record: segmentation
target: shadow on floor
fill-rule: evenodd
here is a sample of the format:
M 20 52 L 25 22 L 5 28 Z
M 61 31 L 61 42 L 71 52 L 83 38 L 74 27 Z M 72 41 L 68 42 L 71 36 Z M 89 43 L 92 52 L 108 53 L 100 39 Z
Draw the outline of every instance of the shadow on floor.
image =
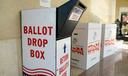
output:
M 128 49 L 123 49 L 120 51 L 115 53 L 115 54 L 105 58 L 105 59 L 102 60 L 91 68 L 85 71 L 74 67 L 72 67 L 71 72 L 71 76 L 128 76 Z

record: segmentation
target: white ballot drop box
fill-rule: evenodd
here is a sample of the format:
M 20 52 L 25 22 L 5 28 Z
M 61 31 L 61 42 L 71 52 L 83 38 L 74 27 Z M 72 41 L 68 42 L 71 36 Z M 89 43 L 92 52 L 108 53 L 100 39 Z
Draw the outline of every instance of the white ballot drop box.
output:
M 102 27 L 102 46 L 101 55 L 101 59 L 103 59 L 103 58 L 111 55 L 115 53 L 116 49 L 115 47 L 116 43 L 115 45 L 116 41 L 116 31 L 117 27 L 116 24 L 103 24 Z
M 72 35 L 72 49 L 71 64 L 72 66 L 85 70 L 89 69 L 91 67 L 100 61 L 100 57 L 101 43 L 101 33 L 102 25 L 98 23 L 88 23 L 86 24 L 81 24 L 77 25 L 77 26 Z
M 71 36 L 73 31 L 79 20 L 86 8 L 79 0 L 73 0 L 69 1 L 63 5 L 57 8 L 42 8 L 26 10 L 22 10 L 21 13 L 21 24 L 22 42 L 22 53 L 23 65 L 22 63 L 23 69 L 23 75 L 26 76 L 70 76 L 70 72 L 71 46 Z
M 22 17 L 22 47 L 23 65 L 23 75 L 26 76 L 37 76 L 35 75 L 44 76 L 64 76 L 62 75 L 70 76 L 70 60 L 71 42 L 71 37 L 61 38 L 63 39 L 56 40 L 56 9 L 54 8 L 45 8 L 41 9 L 25 10 L 24 9 L 21 13 Z

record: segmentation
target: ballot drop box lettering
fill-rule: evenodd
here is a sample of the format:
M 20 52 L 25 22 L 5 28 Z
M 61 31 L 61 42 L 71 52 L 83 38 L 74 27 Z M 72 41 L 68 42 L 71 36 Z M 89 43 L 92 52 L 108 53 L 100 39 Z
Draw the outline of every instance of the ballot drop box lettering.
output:
M 116 43 L 115 45 L 116 41 L 116 28 L 117 28 L 116 24 L 103 24 L 102 27 L 103 31 L 102 29 L 102 46 L 101 55 L 101 59 L 102 59 L 115 53 L 116 49 L 115 48 Z
M 22 36 L 22 47 L 23 65 L 23 75 L 26 76 L 33 76 L 37 75 L 42 76 L 70 76 L 70 61 L 71 37 L 64 38 L 59 40 L 56 40 L 56 8 L 43 8 L 41 9 L 23 10 L 21 13 L 21 18 Z
M 77 26 L 73 33 L 72 40 L 72 48 L 71 65 L 78 68 L 85 70 L 86 70 L 90 68 L 98 62 L 100 61 L 100 53 L 101 47 L 100 49 L 101 41 L 101 24 L 97 23 L 89 23 L 85 24 L 81 24 L 77 25 Z

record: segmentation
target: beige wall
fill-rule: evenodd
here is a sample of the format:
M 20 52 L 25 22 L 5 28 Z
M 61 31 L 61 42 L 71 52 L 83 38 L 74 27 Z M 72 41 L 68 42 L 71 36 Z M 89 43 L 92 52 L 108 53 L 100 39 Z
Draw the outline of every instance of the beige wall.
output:
M 0 28 L 1 26 L 0 31 L 0 39 L 7 39 L 20 37 L 20 33 L 19 35 L 20 31 L 20 12 L 22 9 L 37 8 L 39 6 L 39 2 L 36 0 L 0 0 Z
M 20 42 L 21 38 L 20 35 L 20 12 L 22 9 L 26 9 L 37 8 L 39 7 L 39 0 L 0 0 L 0 76 L 22 76 L 21 69 L 21 47 Z M 114 21 L 115 19 L 115 13 L 112 8 L 114 8 L 112 1 L 114 0 L 81 0 L 88 8 L 87 10 L 82 17 L 80 21 L 81 22 L 95 22 L 110 23 Z M 52 0 L 52 6 L 55 7 L 56 7 L 66 2 L 68 0 Z
M 94 22 L 109 23 L 113 23 L 113 22 L 115 19 L 115 10 L 114 6 L 115 4 L 115 0 L 80 0 L 84 3 L 86 3 L 84 4 L 88 6 L 87 13 L 86 11 L 82 19 L 82 22 L 90 22 L 90 21 Z
M 21 53 L 20 36 L 20 11 L 23 9 L 35 8 L 39 7 L 39 1 L 35 0 L 0 0 L 0 76 L 22 76 L 21 69 Z

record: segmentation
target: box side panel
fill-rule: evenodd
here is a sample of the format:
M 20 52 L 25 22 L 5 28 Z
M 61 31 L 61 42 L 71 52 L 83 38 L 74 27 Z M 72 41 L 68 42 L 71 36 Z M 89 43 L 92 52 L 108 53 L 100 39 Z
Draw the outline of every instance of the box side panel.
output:
M 105 24 L 102 24 L 102 30 L 101 43 L 101 51 L 100 56 L 101 54 L 100 59 L 102 60 L 104 56 L 104 43 L 105 31 Z
M 69 38 L 60 39 L 62 40 L 57 40 L 57 76 L 70 76 L 70 65 L 71 59 L 70 61 L 71 57 L 71 37 L 67 37 Z
M 71 56 L 72 60 L 71 59 L 72 64 L 71 65 L 81 69 L 85 70 L 86 66 L 85 64 L 86 62 L 86 57 L 85 44 L 86 39 L 85 36 L 86 32 L 85 34 L 85 28 L 83 24 L 79 24 L 81 25 L 78 25 L 76 29 L 74 31 L 72 37 L 72 58 Z

